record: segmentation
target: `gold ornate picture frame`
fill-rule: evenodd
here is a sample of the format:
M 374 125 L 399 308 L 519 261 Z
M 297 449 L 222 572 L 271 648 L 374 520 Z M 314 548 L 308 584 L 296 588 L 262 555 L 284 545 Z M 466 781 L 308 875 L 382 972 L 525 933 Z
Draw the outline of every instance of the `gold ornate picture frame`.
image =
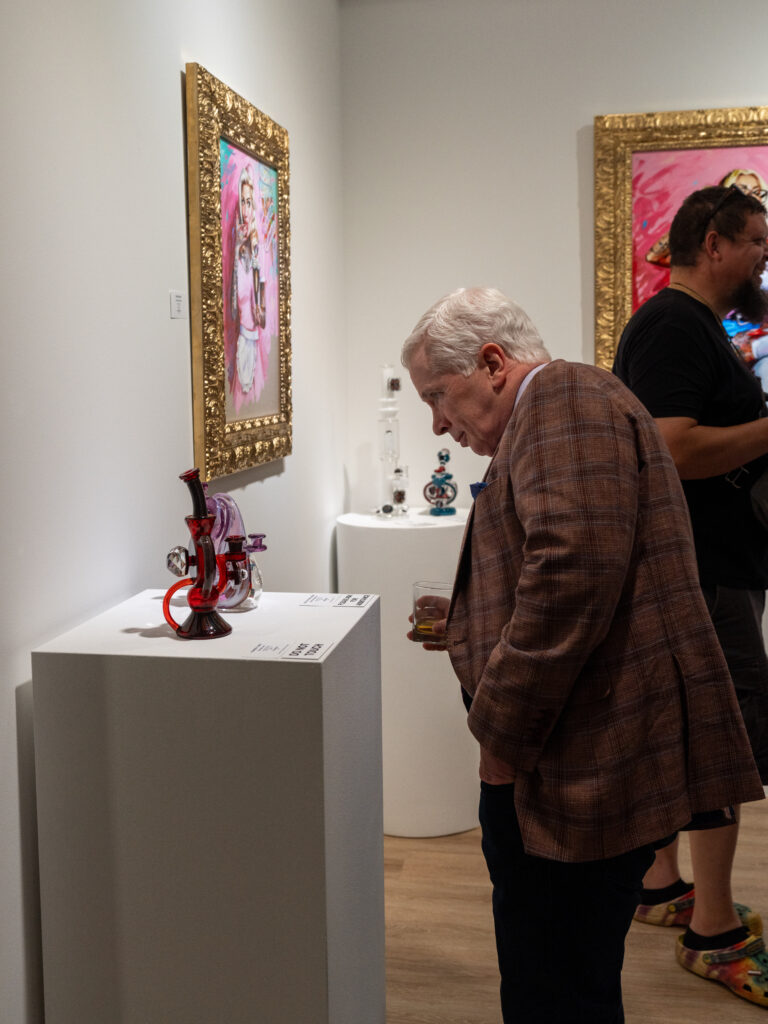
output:
M 668 252 L 665 238 L 675 212 L 689 193 L 710 185 L 746 182 L 748 189 L 764 192 L 768 181 L 768 106 L 654 113 L 605 115 L 594 118 L 595 194 L 595 363 L 610 370 L 622 329 L 635 309 L 668 283 Z
M 203 480 L 224 476 L 289 455 L 292 449 L 292 393 L 291 389 L 289 151 L 288 132 L 197 64 L 186 64 L 186 82 L 190 280 L 194 457 Z

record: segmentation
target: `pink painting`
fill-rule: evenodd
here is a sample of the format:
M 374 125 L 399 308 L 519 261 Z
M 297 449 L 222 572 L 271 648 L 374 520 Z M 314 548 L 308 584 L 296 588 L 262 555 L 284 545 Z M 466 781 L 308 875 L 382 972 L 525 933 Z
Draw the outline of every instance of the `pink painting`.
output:
M 712 185 L 739 185 L 765 201 L 765 191 L 768 178 L 768 147 L 756 146 L 635 152 L 632 157 L 632 312 L 668 283 L 669 277 L 666 237 L 673 217 L 685 198 L 693 191 Z
M 222 138 L 220 142 L 223 341 L 226 376 L 225 389 L 226 422 L 261 417 L 279 412 L 279 367 L 273 365 L 277 357 L 279 336 L 279 297 L 277 171 Z

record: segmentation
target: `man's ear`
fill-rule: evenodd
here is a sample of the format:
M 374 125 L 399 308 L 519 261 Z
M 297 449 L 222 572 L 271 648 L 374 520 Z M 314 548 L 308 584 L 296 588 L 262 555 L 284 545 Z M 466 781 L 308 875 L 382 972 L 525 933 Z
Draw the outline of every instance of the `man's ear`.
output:
M 479 365 L 488 372 L 489 376 L 494 383 L 502 383 L 505 377 L 509 367 L 509 360 L 503 350 L 495 343 L 491 342 L 482 346 L 479 353 Z
M 708 258 L 719 261 L 722 257 L 720 242 L 720 234 L 714 229 L 706 232 L 702 246 L 703 250 Z

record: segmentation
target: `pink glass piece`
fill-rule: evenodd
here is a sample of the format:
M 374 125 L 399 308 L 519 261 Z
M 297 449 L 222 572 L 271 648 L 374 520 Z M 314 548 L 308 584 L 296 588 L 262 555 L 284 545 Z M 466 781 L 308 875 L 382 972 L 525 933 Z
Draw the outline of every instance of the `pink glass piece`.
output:
M 217 555 L 226 550 L 226 539 L 232 535 L 245 537 L 245 527 L 240 510 L 232 496 L 227 493 L 208 495 L 207 490 L 207 484 L 202 485 L 206 496 L 207 513 L 216 516 L 216 522 L 212 534 L 212 538 Z
M 237 608 L 245 611 L 255 606 L 263 590 L 262 576 L 253 554 L 268 550 L 263 541 L 266 534 L 248 534 L 249 543 L 245 543 L 245 526 L 239 507 L 231 495 L 224 492 L 208 496 L 207 484 L 203 484 L 209 514 L 215 514 L 216 520 L 211 536 L 217 556 L 227 554 L 225 562 L 228 567 L 228 577 L 221 589 L 218 606 L 230 610 Z M 232 559 L 228 556 L 232 549 L 231 542 L 239 537 L 243 546 L 237 549 L 244 552 L 243 556 Z M 247 580 L 241 575 L 244 571 L 247 575 Z

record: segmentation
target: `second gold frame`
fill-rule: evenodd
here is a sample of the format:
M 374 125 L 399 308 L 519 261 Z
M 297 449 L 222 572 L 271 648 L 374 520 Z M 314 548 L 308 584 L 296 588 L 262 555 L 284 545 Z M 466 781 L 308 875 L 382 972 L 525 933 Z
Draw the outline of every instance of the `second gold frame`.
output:
M 768 178 L 768 106 L 654 113 L 605 115 L 595 118 L 595 364 L 610 369 L 622 329 L 636 307 L 666 284 L 667 273 L 664 256 L 664 238 L 672 218 L 685 197 L 696 189 L 726 181 L 735 170 L 749 174 L 750 187 L 762 191 Z

